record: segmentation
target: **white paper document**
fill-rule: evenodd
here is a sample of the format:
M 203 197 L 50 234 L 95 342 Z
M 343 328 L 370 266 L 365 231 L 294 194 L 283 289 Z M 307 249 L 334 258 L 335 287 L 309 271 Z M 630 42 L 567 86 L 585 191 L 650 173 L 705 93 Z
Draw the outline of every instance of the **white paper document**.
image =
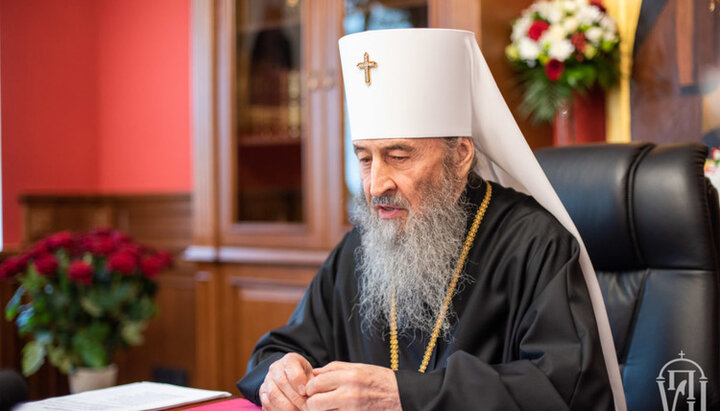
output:
M 196 389 L 167 384 L 151 382 L 139 382 L 114 387 L 47 399 L 39 401 L 25 403 L 13 408 L 13 411 L 97 411 L 101 410 L 128 411 L 157 410 L 216 399 L 231 396 L 229 392 Z

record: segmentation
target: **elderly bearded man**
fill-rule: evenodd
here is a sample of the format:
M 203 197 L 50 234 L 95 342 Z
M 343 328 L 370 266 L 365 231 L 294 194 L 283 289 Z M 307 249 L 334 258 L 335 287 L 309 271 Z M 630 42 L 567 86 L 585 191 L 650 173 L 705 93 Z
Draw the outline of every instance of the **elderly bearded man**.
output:
M 615 361 L 602 354 L 612 347 L 605 318 L 594 314 L 604 309 L 594 277 L 582 245 L 565 227 L 575 229 L 531 154 L 494 83 L 471 32 L 418 29 L 364 32 L 342 38 L 340 47 L 354 149 L 359 161 L 364 197 L 356 202 L 353 214 L 355 225 L 324 263 L 286 325 L 265 335 L 256 346 L 246 376 L 237 384 L 245 397 L 267 409 L 293 410 L 370 409 L 604 410 L 624 405 Z

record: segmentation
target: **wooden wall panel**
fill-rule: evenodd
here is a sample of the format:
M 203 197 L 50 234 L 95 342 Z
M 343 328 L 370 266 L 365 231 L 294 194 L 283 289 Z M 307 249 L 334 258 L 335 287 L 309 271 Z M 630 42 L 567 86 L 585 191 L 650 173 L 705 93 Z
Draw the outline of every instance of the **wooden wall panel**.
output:
M 248 361 L 255 345 L 262 335 L 273 329 L 285 324 L 304 293 L 311 279 L 316 272 L 316 268 L 292 266 L 283 267 L 266 265 L 240 264 L 223 267 L 224 290 L 225 297 L 222 314 L 225 319 L 222 332 L 223 366 L 220 372 L 221 388 L 233 392 L 238 392 L 233 384 L 245 374 Z
M 159 290 L 156 299 L 159 311 L 144 333 L 145 343 L 126 352 L 119 351 L 116 361 L 119 368 L 118 383 L 128 383 L 138 381 L 154 381 L 153 369 L 162 368 L 183 371 L 187 373 L 187 383 L 191 385 L 195 366 L 195 291 L 193 273 L 193 268 L 184 264 L 171 272 L 161 275 L 158 279 Z
M 222 365 L 222 351 L 221 336 L 226 328 L 221 331 L 221 309 L 224 305 L 223 295 L 220 290 L 221 284 L 219 269 L 215 264 L 200 263 L 196 277 L 196 357 L 197 373 L 194 380 L 194 385 L 200 387 L 208 389 L 221 389 L 222 386 L 220 372 Z

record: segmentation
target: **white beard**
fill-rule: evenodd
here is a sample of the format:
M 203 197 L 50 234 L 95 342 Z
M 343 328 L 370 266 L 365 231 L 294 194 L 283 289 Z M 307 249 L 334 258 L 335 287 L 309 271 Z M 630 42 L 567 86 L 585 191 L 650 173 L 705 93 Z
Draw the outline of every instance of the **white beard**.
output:
M 359 309 L 363 326 L 369 332 L 386 330 L 391 318 L 391 292 L 395 288 L 398 334 L 413 335 L 418 332 L 426 336 L 431 334 L 442 306 L 463 245 L 468 215 L 467 206 L 463 199 L 456 201 L 455 197 L 461 181 L 447 176 L 452 174 L 446 169 L 439 181 L 420 183 L 418 187 L 425 200 L 416 214 L 410 211 L 405 221 L 382 220 L 364 199 L 355 198 L 352 217 L 361 234 L 361 246 L 355 251 L 359 264 Z M 440 338 L 447 339 L 456 315 L 450 306 L 440 329 Z M 372 199 L 373 204 L 380 203 L 404 207 L 409 210 L 406 201 L 396 195 Z

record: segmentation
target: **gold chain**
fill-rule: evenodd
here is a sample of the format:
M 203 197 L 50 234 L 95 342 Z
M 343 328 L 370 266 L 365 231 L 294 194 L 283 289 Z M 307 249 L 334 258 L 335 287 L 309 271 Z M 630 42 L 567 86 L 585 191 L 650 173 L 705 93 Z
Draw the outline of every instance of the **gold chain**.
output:
M 424 374 L 435 346 L 440 332 L 441 327 L 449 307 L 467 257 L 474 241 L 476 234 L 485 214 L 490 202 L 492 191 L 490 183 L 486 181 L 486 192 L 483 200 L 479 206 L 473 222 L 467 236 L 453 276 L 448 287 L 448 290 L 444 300 L 443 306 L 436 320 L 433 332 L 426 348 L 423 359 L 418 371 Z M 390 341 L 390 355 L 391 369 L 396 372 L 399 368 L 398 351 L 397 320 L 397 311 L 395 301 L 395 291 L 393 287 L 391 296 Z

